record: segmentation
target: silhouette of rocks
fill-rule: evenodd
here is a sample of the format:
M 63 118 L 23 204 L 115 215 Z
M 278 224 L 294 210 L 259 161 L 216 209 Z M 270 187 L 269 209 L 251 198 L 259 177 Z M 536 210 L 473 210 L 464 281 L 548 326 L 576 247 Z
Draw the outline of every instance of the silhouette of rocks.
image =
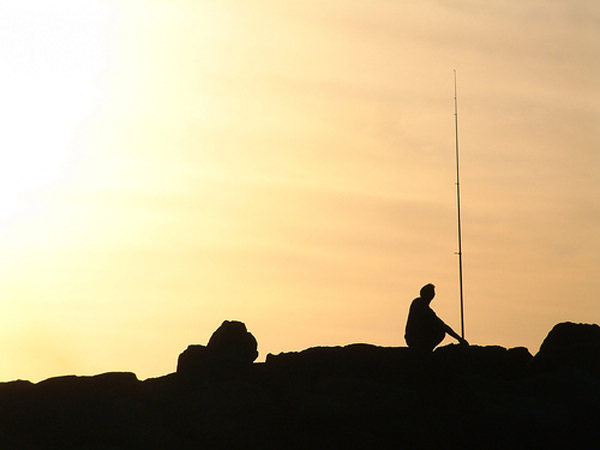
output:
M 267 356 L 265 363 L 256 363 L 256 341 L 241 322 L 225 322 L 206 345 L 192 345 L 179 356 L 177 372 L 140 382 L 133 373 L 108 373 L 89 377 L 71 376 L 56 377 L 35 384 L 27 381 L 0 382 L 0 448 L 13 450 L 68 449 L 151 449 L 324 448 L 333 449 L 442 448 L 598 448 L 600 438 L 600 374 L 586 361 L 597 357 L 597 325 L 558 324 L 550 333 L 535 358 L 523 347 L 508 349 L 497 346 L 444 346 L 427 355 L 415 355 L 405 347 L 381 347 L 368 344 L 354 344 L 341 347 L 319 347 Z
M 565 322 L 555 325 L 543 342 L 538 353 L 536 354 L 534 364 L 538 370 L 552 370 L 561 367 L 577 368 L 588 371 L 596 375 L 600 375 L 600 326 L 593 324 L 577 324 L 569 322 Z
M 258 357 L 257 340 L 247 329 L 244 323 L 237 321 L 226 321 L 211 335 L 207 345 L 191 345 L 178 357 L 177 371 L 182 377 L 190 380 L 208 376 L 235 376 L 249 369 L 254 361 Z
M 179 355 L 177 365 L 177 373 L 180 377 L 191 378 L 196 378 L 208 372 L 211 367 L 211 363 L 206 346 L 197 344 L 190 345 Z
M 153 448 L 157 445 L 167 445 L 179 439 L 162 426 L 156 411 L 146 408 L 140 383 L 133 373 L 107 373 L 91 377 L 66 376 L 51 378 L 35 384 L 21 382 L 7 383 L 0 387 L 0 425 L 5 434 L 28 448 L 50 449 L 85 448 L 132 448 L 136 446 Z
M 207 348 L 212 357 L 220 363 L 236 366 L 248 366 L 258 357 L 257 342 L 254 336 L 248 332 L 244 323 L 237 321 L 228 321 L 226 320 L 212 335 L 208 343 Z

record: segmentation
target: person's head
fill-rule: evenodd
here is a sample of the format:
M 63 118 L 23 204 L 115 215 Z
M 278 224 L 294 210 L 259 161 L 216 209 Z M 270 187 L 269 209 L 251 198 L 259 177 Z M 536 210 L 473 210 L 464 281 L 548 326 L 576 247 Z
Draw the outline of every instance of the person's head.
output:
M 420 293 L 420 297 L 426 301 L 430 301 L 434 298 L 435 294 L 435 287 L 433 284 L 429 283 L 421 288 Z

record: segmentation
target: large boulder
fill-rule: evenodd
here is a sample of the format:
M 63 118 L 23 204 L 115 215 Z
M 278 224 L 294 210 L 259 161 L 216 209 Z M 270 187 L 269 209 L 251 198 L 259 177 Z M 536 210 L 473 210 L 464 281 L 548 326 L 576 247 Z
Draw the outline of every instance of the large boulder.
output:
M 177 362 L 177 367 L 176 372 L 180 377 L 189 378 L 194 378 L 209 371 L 211 362 L 205 345 L 197 344 L 190 344 L 179 356 Z
M 199 377 L 215 376 L 226 377 L 236 376 L 246 371 L 258 356 L 257 345 L 257 340 L 247 329 L 244 323 L 237 321 L 230 321 L 226 320 L 212 335 L 207 345 L 192 344 L 178 357 L 177 374 L 186 379 L 195 379 Z
M 222 364 L 238 366 L 246 366 L 252 364 L 254 360 L 258 357 L 257 342 L 254 336 L 248 332 L 244 323 L 237 321 L 229 321 L 225 320 L 222 324 L 212 335 L 208 343 L 207 348 L 208 352 L 212 358 Z
M 600 376 L 600 327 L 596 324 L 577 324 L 569 322 L 565 322 L 555 325 L 543 342 L 538 353 L 534 357 L 534 367 L 538 370 L 552 370 L 563 367 L 581 369 Z

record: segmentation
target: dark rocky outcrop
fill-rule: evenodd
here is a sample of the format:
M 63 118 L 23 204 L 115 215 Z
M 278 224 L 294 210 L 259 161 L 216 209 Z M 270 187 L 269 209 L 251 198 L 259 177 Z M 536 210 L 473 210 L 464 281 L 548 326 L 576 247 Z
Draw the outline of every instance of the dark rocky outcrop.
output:
M 226 320 L 211 336 L 207 346 L 197 344 L 191 345 L 179 356 L 177 366 L 177 374 L 184 380 L 192 382 L 196 380 L 209 377 L 229 378 L 236 377 L 248 371 L 258 356 L 257 341 L 253 335 L 247 329 L 243 322 Z
M 600 439 L 600 375 L 588 360 L 600 342 L 595 325 L 559 324 L 551 331 L 535 358 L 524 348 L 507 349 L 497 346 L 444 346 L 426 356 L 414 355 L 406 347 L 382 347 L 366 344 L 311 348 L 303 351 L 268 355 L 264 363 L 256 363 L 256 340 L 240 322 L 225 322 L 206 345 L 191 346 L 179 356 L 177 372 L 141 382 L 133 373 L 108 373 L 90 377 L 67 376 L 54 378 L 35 384 L 23 380 L 0 384 L 0 448 L 20 450 L 51 449 L 110 449 L 289 448 L 293 449 L 406 448 L 599 448 Z
M 584 370 L 593 374 L 600 376 L 600 326 L 593 324 L 577 324 L 568 322 L 555 325 L 543 342 L 539 351 L 535 356 L 534 365 L 538 370 L 551 370 L 563 367 Z
M 237 321 L 224 321 L 220 327 L 212 334 L 207 345 L 208 351 L 217 363 L 231 366 L 235 368 L 249 366 L 258 358 L 257 341 L 252 334 L 248 332 L 244 323 Z

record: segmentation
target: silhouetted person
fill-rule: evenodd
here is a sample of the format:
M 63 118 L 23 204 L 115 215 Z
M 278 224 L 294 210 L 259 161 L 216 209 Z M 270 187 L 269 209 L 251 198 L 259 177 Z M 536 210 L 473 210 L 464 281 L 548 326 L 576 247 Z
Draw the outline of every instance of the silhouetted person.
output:
M 405 340 L 410 348 L 420 353 L 430 353 L 437 345 L 441 343 L 447 334 L 458 340 L 460 344 L 468 345 L 468 342 L 460 336 L 449 326 L 440 319 L 431 308 L 430 304 L 435 295 L 435 286 L 432 284 L 426 284 L 420 291 L 420 296 L 413 301 L 410 308 L 406 326 Z

